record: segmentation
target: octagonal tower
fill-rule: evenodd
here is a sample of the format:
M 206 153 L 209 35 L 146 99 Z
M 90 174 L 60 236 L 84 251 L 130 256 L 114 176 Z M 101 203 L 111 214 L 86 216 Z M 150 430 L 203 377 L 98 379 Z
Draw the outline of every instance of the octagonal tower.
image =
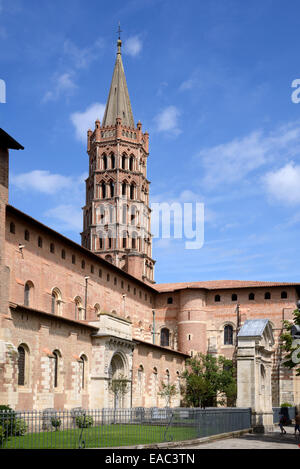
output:
M 154 266 L 155 262 L 152 258 L 152 238 L 150 229 L 151 213 L 149 205 L 149 188 L 150 182 L 147 178 L 147 159 L 149 155 L 149 132 L 142 133 L 142 125 L 139 121 L 135 127 L 121 54 L 121 48 L 122 42 L 119 38 L 117 45 L 117 56 L 110 89 L 102 124 L 96 119 L 94 131 L 88 129 L 87 138 L 87 152 L 89 156 L 89 175 L 86 181 L 86 203 L 83 209 L 83 231 L 80 236 L 82 245 L 132 275 L 148 283 L 154 283 Z

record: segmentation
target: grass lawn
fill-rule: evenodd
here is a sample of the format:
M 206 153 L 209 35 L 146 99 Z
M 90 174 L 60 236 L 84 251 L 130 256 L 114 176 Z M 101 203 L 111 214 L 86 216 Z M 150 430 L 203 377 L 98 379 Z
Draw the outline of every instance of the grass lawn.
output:
M 46 431 L 35 433 L 28 433 L 23 436 L 11 437 L 6 442 L 4 447 L 15 449 L 21 448 L 28 449 L 32 448 L 39 449 L 47 449 L 78 448 L 81 434 L 87 448 L 92 448 L 129 446 L 141 444 L 149 444 L 167 441 L 178 441 L 196 438 L 196 429 L 191 426 L 180 427 L 180 426 L 169 427 L 166 433 L 166 426 L 152 425 L 141 425 L 111 424 L 91 427 L 86 429 L 75 429 L 52 431 Z

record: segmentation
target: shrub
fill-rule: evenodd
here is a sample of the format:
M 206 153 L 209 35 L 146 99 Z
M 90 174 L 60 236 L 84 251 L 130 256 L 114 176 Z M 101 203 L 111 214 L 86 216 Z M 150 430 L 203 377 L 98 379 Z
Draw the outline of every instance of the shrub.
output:
M 293 407 L 293 405 L 289 403 L 283 403 L 282 402 L 281 407 Z
M 92 416 L 88 416 L 80 415 L 81 416 L 77 416 L 75 420 L 76 424 L 79 428 L 87 428 L 93 425 L 93 418 Z
M 3 446 L 6 439 L 14 433 L 15 425 L 15 412 L 9 406 L 5 405 L 0 405 L 0 426 L 1 430 L 0 435 L 0 442 L 1 446 Z
M 54 417 L 53 416 L 51 420 L 51 424 L 55 429 L 55 431 L 57 431 L 61 425 L 61 419 Z
M 27 431 L 28 427 L 25 421 L 25 420 L 16 418 L 18 419 L 15 420 L 14 430 L 13 434 L 15 435 L 13 436 L 23 436 Z
M 4 430 L 2 426 L 0 426 L 0 447 L 2 447 L 6 439 L 6 436 Z

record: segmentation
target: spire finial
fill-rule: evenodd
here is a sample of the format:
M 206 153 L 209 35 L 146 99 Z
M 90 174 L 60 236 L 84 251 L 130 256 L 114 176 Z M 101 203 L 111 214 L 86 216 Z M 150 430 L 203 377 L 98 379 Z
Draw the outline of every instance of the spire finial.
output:
M 117 43 L 118 49 L 117 54 L 121 54 L 121 47 L 122 43 L 121 38 L 121 34 L 122 30 L 120 28 L 120 23 L 119 21 L 118 29 L 117 34 L 118 32 L 118 39 Z
M 118 32 L 117 30 L 118 34 L 118 39 L 121 40 L 120 34 L 122 31 L 120 28 L 120 20 L 118 26 Z

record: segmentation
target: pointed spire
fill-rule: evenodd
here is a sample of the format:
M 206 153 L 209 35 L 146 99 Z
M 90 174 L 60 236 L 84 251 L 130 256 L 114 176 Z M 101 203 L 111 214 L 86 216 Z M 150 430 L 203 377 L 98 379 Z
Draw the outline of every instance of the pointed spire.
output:
M 121 50 L 122 42 L 119 34 L 119 38 L 117 42 L 117 55 L 112 80 L 110 90 L 102 123 L 102 127 L 109 126 L 115 126 L 117 117 L 122 119 L 122 125 L 131 128 L 135 127 L 126 80 L 121 54 Z M 120 28 L 118 32 L 120 33 Z

